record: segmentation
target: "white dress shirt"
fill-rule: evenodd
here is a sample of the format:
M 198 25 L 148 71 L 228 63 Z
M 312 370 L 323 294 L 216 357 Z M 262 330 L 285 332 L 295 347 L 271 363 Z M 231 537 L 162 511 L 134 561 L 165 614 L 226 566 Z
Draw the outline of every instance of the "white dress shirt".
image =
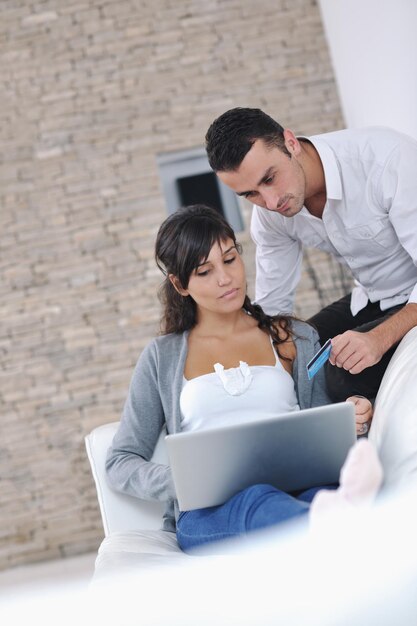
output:
M 322 219 L 312 216 L 304 206 L 297 215 L 289 218 L 254 205 L 250 233 L 256 245 L 256 300 L 268 314 L 292 312 L 296 288 L 300 278 L 302 261 L 302 246 L 318 248 L 330 253 L 341 263 L 350 267 L 356 283 L 352 293 L 351 309 L 354 316 L 368 303 L 380 301 L 381 310 L 409 301 L 417 303 L 417 141 L 398 132 L 387 128 L 369 128 L 358 130 L 343 130 L 308 138 L 317 150 L 323 164 L 327 197 Z

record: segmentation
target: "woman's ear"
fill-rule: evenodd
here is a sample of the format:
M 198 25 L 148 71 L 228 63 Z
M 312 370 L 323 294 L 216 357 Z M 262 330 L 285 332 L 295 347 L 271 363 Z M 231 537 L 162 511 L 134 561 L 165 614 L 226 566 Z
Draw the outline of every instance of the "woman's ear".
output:
M 174 275 L 169 273 L 168 277 L 175 290 L 182 296 L 188 296 L 189 294 L 188 290 L 184 289 L 181 285 L 179 279 Z

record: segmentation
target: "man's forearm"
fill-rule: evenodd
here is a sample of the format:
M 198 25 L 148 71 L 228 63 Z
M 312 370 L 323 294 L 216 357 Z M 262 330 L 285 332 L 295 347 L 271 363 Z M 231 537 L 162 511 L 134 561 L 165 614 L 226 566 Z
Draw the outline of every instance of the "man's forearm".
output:
M 399 342 L 410 329 L 417 325 L 417 303 L 408 303 L 399 311 L 368 332 L 376 339 L 383 350 L 383 353 L 387 352 L 392 346 Z

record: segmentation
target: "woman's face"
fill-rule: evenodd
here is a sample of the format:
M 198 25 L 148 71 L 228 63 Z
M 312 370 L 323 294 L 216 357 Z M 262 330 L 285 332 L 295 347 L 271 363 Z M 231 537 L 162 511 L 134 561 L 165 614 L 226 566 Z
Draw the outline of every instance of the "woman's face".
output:
M 206 260 L 199 265 L 191 274 L 187 289 L 180 289 L 180 294 L 191 296 L 196 303 L 199 309 L 219 313 L 228 313 L 242 308 L 246 293 L 246 280 L 245 267 L 232 239 L 227 239 L 213 245 Z

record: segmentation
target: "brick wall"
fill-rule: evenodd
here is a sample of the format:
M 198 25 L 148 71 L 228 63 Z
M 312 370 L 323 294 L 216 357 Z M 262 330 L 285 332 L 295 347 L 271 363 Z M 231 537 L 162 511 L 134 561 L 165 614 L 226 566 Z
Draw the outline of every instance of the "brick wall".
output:
M 220 113 L 233 106 L 260 106 L 298 133 L 316 133 L 344 126 L 320 18 L 315 0 L 1 0 L 0 11 L 1 106 L 0 111 L 0 395 L 1 417 L 0 462 L 0 568 L 97 549 L 103 533 L 82 437 L 94 427 L 119 418 L 133 366 L 141 350 L 158 327 L 159 308 L 155 294 L 160 278 L 153 262 L 153 242 L 159 225 L 166 215 L 155 158 L 158 153 L 202 146 L 207 125 Z M 314 312 L 321 304 L 313 281 L 306 268 L 297 301 L 300 316 Z M 246 229 L 242 236 L 252 290 L 253 282 L 253 249 Z M 311 257 L 321 276 L 335 270 L 324 256 L 315 252 Z M 322 300 L 338 295 L 343 286 L 324 280 Z M 247 226 L 250 210 L 244 205 L 244 217 Z

